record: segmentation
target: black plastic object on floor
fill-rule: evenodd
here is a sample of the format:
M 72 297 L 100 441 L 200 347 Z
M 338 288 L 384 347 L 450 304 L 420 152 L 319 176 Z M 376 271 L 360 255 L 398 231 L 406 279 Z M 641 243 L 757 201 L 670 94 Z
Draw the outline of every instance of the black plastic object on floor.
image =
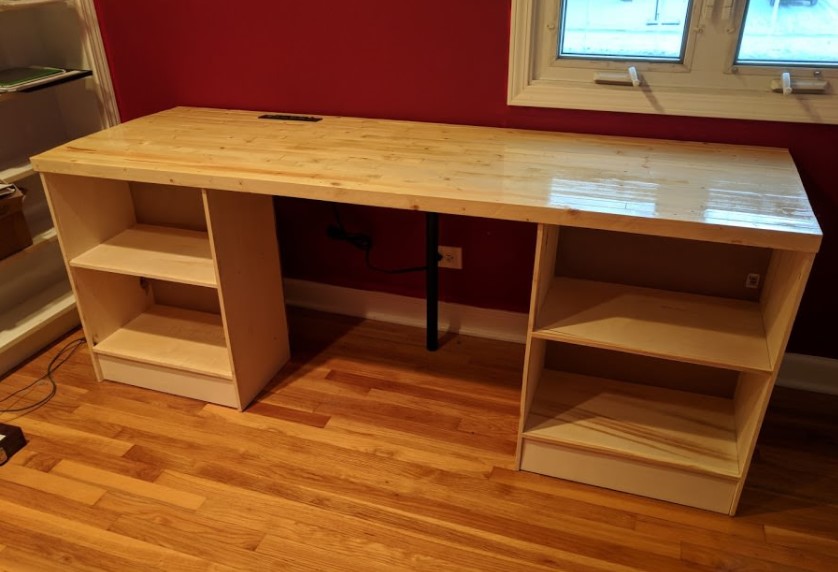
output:
M 18 451 L 26 445 L 26 440 L 21 429 L 18 427 L 0 423 L 0 465 L 4 464 Z

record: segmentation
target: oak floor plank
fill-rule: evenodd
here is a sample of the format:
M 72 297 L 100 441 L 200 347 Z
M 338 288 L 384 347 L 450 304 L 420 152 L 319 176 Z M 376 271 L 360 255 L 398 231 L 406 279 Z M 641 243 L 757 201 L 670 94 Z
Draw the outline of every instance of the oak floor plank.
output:
M 287 487 L 283 487 L 291 500 L 276 494 L 267 494 L 251 490 L 245 490 L 215 481 L 177 473 L 165 472 L 159 480 L 170 486 L 192 490 L 196 487 L 213 500 L 202 506 L 199 512 L 233 524 L 241 522 L 249 526 L 257 525 L 269 531 L 275 530 L 277 521 L 305 524 L 331 530 L 335 536 L 361 529 L 364 535 L 393 536 L 398 545 L 404 545 L 409 536 L 415 544 L 444 543 L 447 554 L 452 549 L 465 554 L 447 558 L 465 562 L 485 570 L 509 570 L 524 562 L 531 567 L 554 569 L 558 561 L 575 562 L 574 569 L 583 562 L 592 569 L 617 569 L 616 565 L 538 545 L 497 535 L 489 538 L 465 526 L 460 526 L 425 516 L 420 518 L 399 509 L 387 509 L 361 501 L 325 493 L 318 494 L 310 491 L 298 490 L 293 493 Z
M 113 523 L 119 515 L 87 504 L 66 498 L 66 495 L 58 495 L 36 489 L 16 483 L 5 481 L 0 488 L 0 501 L 6 501 L 16 506 L 38 510 L 48 515 L 66 519 L 78 523 L 98 528 L 105 529 Z M 5 472 L 7 467 L 1 467 L 0 472 Z M 0 517 L 0 523 L 4 520 Z M 6 538 L 1 534 L 0 538 Z
M 342 447 L 358 452 L 378 456 L 383 456 L 407 462 L 419 463 L 434 468 L 470 473 L 487 474 L 493 465 L 485 460 L 485 454 L 470 454 L 466 451 L 445 446 L 438 441 L 414 435 L 407 435 L 400 439 L 392 431 L 388 432 L 387 439 L 381 439 L 380 434 L 385 428 L 368 424 L 349 426 L 342 424 L 343 419 L 332 417 L 327 421 L 329 431 L 318 431 L 298 430 L 285 419 L 270 418 L 260 415 L 241 415 L 237 412 L 220 406 L 208 405 L 201 416 L 225 419 L 246 427 L 262 431 L 279 431 L 288 435 L 326 445 L 340 443 Z M 247 413 L 253 413 L 250 407 Z
M 834 559 L 838 559 L 838 537 L 829 537 L 810 532 L 800 532 L 772 525 L 765 525 L 765 531 L 766 539 L 773 544 L 799 549 L 810 552 L 819 553 Z
M 4 515 L 0 528 L 6 541 L 13 542 L 17 545 L 27 546 L 34 550 L 41 551 L 58 542 L 65 542 L 68 551 L 75 556 L 87 551 L 97 551 L 115 557 L 121 563 L 125 561 L 136 561 L 143 562 L 147 569 L 162 569 L 192 571 L 212 570 L 212 564 L 205 560 L 143 542 L 115 533 L 25 507 L 20 506 L 0 499 L 0 514 Z M 105 561 L 103 565 L 116 569 Z
M 111 382 L 96 383 L 86 347 L 80 348 L 55 375 L 59 393 L 47 406 L 11 421 L 22 426 L 29 444 L 0 469 L 0 570 L 351 570 L 608 571 L 729 570 L 829 572 L 838 569 L 838 419 L 838 398 L 775 388 L 736 518 L 513 470 L 524 346 L 445 334 L 439 352 L 425 352 L 423 330 L 290 309 L 292 359 L 245 412 Z M 0 381 L 0 396 L 38 378 L 65 342 L 79 336 L 75 331 Z
M 81 482 L 52 473 L 46 473 L 20 465 L 13 465 L 0 472 L 0 480 L 17 484 L 48 493 L 57 495 L 73 501 L 92 506 L 105 494 L 106 489 Z
M 198 508 L 207 500 L 202 496 L 180 491 L 174 491 L 156 484 L 114 473 L 72 461 L 63 460 L 52 469 L 51 473 L 102 487 L 102 489 L 130 492 L 131 494 L 166 503 L 179 507 L 193 510 Z

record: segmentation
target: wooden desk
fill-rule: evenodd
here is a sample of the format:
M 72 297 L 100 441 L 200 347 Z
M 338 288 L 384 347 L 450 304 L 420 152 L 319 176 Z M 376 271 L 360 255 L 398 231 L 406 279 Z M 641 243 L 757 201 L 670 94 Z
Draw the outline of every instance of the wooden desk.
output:
M 98 377 L 245 408 L 289 357 L 271 199 L 274 195 L 531 222 L 539 224 L 523 387 L 518 459 L 520 468 L 733 514 L 793 321 L 821 234 L 792 161 L 786 150 L 336 117 L 316 122 L 266 120 L 254 112 L 178 108 L 130 122 L 53 149 L 31 160 L 43 177 Z

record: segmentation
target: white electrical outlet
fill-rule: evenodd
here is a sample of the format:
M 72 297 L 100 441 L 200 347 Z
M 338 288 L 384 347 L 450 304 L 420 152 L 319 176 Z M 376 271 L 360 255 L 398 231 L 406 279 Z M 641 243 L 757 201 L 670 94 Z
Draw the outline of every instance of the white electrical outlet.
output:
M 746 276 L 745 287 L 751 289 L 755 289 L 759 287 L 761 276 L 757 273 L 750 273 Z
M 444 246 L 439 246 L 438 251 L 441 257 L 439 261 L 439 267 L 443 268 L 462 269 L 462 247 Z

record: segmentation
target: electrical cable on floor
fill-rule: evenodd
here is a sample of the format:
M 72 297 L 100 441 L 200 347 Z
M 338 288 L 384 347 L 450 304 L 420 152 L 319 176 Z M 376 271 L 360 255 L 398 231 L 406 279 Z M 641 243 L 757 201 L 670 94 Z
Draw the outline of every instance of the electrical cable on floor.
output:
M 49 402 L 57 392 L 57 384 L 52 376 L 80 347 L 86 343 L 84 337 L 67 342 L 51 360 L 44 375 L 21 388 L 0 399 L 0 404 L 18 396 L 8 407 L 0 407 L 0 414 L 11 413 L 20 413 L 25 414 L 34 411 Z M 46 379 L 49 389 L 47 395 L 33 403 L 18 407 L 17 404 L 24 399 Z
M 336 225 L 330 225 L 327 229 L 327 233 L 330 238 L 337 240 L 342 240 L 347 242 L 364 252 L 364 258 L 366 266 L 373 271 L 389 274 L 399 274 L 426 271 L 427 265 L 393 269 L 387 269 L 379 267 L 372 263 L 371 258 L 371 253 L 373 245 L 372 236 L 362 233 L 351 233 L 346 230 L 341 219 L 339 209 L 337 204 L 332 204 Z

